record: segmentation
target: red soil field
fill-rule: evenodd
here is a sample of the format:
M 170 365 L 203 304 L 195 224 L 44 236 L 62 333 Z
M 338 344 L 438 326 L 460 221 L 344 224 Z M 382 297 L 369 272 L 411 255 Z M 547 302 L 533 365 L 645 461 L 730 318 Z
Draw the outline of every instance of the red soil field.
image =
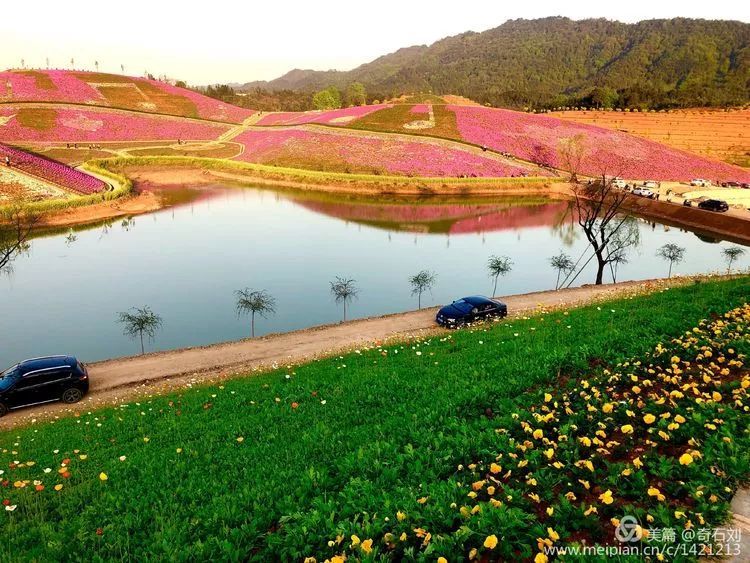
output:
M 598 111 L 575 111 L 555 112 L 547 114 L 566 120 L 619 130 L 650 139 L 680 149 L 745 166 L 750 165 L 750 109 L 724 111 L 707 109 L 693 109 L 661 113 Z

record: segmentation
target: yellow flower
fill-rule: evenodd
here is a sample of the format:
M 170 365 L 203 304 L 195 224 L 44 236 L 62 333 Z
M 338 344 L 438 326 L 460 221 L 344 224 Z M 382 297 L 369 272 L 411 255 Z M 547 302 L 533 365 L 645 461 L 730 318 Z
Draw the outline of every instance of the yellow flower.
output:
M 364 552 L 368 554 L 372 551 L 372 547 L 373 541 L 372 539 L 366 539 L 368 540 L 364 540 L 361 544 L 361 548 Z
M 654 487 L 650 487 L 647 492 L 648 492 L 649 497 L 650 496 L 656 497 L 658 501 L 663 501 L 665 500 L 665 496 L 661 493 L 659 489 Z
M 679 463 L 682 465 L 689 465 L 694 462 L 693 456 L 689 453 L 685 453 L 679 457 Z
M 351 546 L 354 547 L 355 547 L 361 543 L 361 542 L 360 538 L 356 535 L 352 535 L 351 538 Z
M 535 429 L 532 435 L 534 439 L 541 439 L 543 436 L 543 431 L 540 429 Z
M 439 557 L 437 561 L 437 563 L 448 563 L 448 560 L 444 557 Z
M 548 527 L 547 530 L 549 538 L 554 542 L 554 541 L 558 541 L 560 538 L 559 534 L 556 532 L 550 527 Z
M 602 407 L 602 411 L 605 413 L 611 413 L 613 410 L 613 404 L 609 403 L 605 403 Z
M 552 395 L 549 393 L 545 393 L 544 397 L 544 401 L 546 402 L 550 402 L 552 399 Z
M 621 426 L 621 432 L 622 430 L 623 434 L 632 434 L 634 430 L 632 425 L 628 424 Z
M 106 473 L 102 472 L 99 475 L 100 480 L 105 481 L 109 478 L 108 477 Z
M 633 459 L 633 465 L 638 469 L 642 467 L 643 466 L 643 462 L 641 461 L 639 457 L 637 457 Z
M 612 492 L 610 489 L 599 495 L 599 500 L 603 502 L 604 504 L 608 505 L 613 503 L 613 497 Z
M 58 484 L 54 486 L 54 490 L 56 491 L 60 491 L 63 487 L 63 485 L 62 484 Z
M 548 562 L 548 558 L 544 553 L 540 552 L 538 553 L 537 553 L 534 559 L 534 563 L 546 563 Z
M 548 507 L 546 510 L 546 512 L 548 516 L 552 516 L 554 512 L 554 507 Z
M 722 399 L 722 395 L 718 392 L 714 391 L 712 394 L 712 397 L 713 401 L 718 402 L 720 402 Z
M 502 468 L 501 466 L 496 463 L 492 463 L 490 467 L 490 472 L 494 474 L 501 472 Z
M 398 511 L 396 515 L 398 520 L 398 521 L 402 521 L 406 518 L 406 514 L 404 512 L 400 511 Z
M 498 540 L 495 534 L 488 536 L 487 536 L 483 544 L 485 548 L 492 549 L 493 549 L 497 546 Z
M 652 424 L 656 419 L 656 418 L 653 414 L 647 413 L 643 418 L 643 419 L 646 424 Z

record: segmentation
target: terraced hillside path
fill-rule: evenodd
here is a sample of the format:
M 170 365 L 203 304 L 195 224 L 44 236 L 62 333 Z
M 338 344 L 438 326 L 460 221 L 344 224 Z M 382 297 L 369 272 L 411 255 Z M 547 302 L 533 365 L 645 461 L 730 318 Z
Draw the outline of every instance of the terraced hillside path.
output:
M 89 364 L 91 387 L 89 395 L 80 403 L 72 407 L 58 403 L 20 410 L 0 419 L 0 427 L 10 427 L 47 415 L 71 413 L 176 389 L 229 376 L 307 361 L 393 338 L 402 338 L 444 331 L 436 326 L 434 320 L 437 307 L 415 311 L 362 319 L 336 324 L 203 347 L 182 349 L 116 359 Z M 597 300 L 656 290 L 686 282 L 676 277 L 671 280 L 659 280 L 632 282 L 531 293 L 500 298 L 508 305 L 511 318 L 527 315 L 542 308 L 577 307 Z

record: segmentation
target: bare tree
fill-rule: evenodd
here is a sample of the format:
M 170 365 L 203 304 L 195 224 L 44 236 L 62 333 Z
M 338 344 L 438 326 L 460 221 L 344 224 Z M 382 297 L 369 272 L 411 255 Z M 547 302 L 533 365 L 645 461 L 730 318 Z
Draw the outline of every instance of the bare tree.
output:
M 555 289 L 559 289 L 560 283 L 560 277 L 563 272 L 570 273 L 574 269 L 575 265 L 569 255 L 561 251 L 558 255 L 551 257 L 549 261 L 553 269 L 557 270 L 557 277 Z
M 163 322 L 161 317 L 153 312 L 148 306 L 141 308 L 132 308 L 130 312 L 118 312 L 118 322 L 124 325 L 124 334 L 132 338 L 139 337 L 141 346 L 141 353 L 145 354 L 143 335 L 147 335 L 151 341 L 154 339 L 156 331 L 162 327 Z
M 418 297 L 418 309 L 421 309 L 421 297 L 424 292 L 432 289 L 437 277 L 435 273 L 428 270 L 422 270 L 408 279 L 412 287 L 412 296 L 417 295 Z
M 558 152 L 561 166 L 570 176 L 570 181 L 574 183 L 578 183 L 578 175 L 581 170 L 583 162 L 587 152 L 586 145 L 586 137 L 582 134 L 578 134 L 570 138 L 561 139 L 558 148 Z
M 604 174 L 601 179 L 583 184 L 572 184 L 572 191 L 574 196 L 575 214 L 579 225 L 582 229 L 592 249 L 597 262 L 596 285 L 602 284 L 605 267 L 629 247 L 638 244 L 639 240 L 637 225 L 629 215 L 623 213 L 623 205 L 630 196 L 629 192 L 615 188 L 611 180 Z M 624 226 L 627 230 L 624 236 L 621 230 Z
M 669 263 L 669 267 L 668 278 L 671 278 L 671 275 L 673 264 L 683 262 L 686 249 L 673 243 L 667 243 L 658 249 L 656 255 L 668 261 Z
M 494 278 L 494 283 L 492 296 L 496 296 L 497 289 L 498 277 L 507 275 L 512 269 L 513 263 L 509 257 L 503 256 L 491 255 L 488 261 L 487 267 L 491 278 Z
M 236 306 L 238 317 L 243 314 L 250 314 L 251 318 L 251 337 L 255 337 L 255 315 L 258 314 L 265 319 L 270 314 L 275 313 L 276 299 L 265 290 L 253 290 L 246 288 L 244 289 L 235 291 L 237 298 L 237 302 Z
M 613 255 L 609 263 L 609 265 L 613 283 L 617 283 L 617 277 L 619 266 L 628 263 L 629 261 L 624 252 L 620 252 Z
M 97 61 L 95 61 L 95 67 L 97 73 L 99 70 L 99 62 Z
M 746 253 L 746 250 L 740 247 L 734 246 L 723 249 L 722 253 L 728 265 L 727 273 L 730 273 L 732 265 L 735 261 Z
M 342 278 L 337 276 L 335 280 L 330 282 L 330 290 L 335 299 L 336 303 L 343 303 L 343 321 L 346 321 L 346 317 L 347 303 L 358 296 L 359 290 L 354 279 Z
M 13 198 L 0 215 L 0 272 L 7 271 L 15 257 L 20 253 L 28 250 L 30 236 L 34 228 L 41 220 L 40 216 L 31 212 L 20 195 Z

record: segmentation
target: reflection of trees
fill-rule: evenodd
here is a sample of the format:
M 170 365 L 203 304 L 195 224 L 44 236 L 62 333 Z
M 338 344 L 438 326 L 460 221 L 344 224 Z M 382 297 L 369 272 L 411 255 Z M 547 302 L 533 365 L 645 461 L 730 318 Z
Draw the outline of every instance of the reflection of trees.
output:
M 552 233 L 558 236 L 563 244 L 570 248 L 580 236 L 580 231 L 576 223 L 574 216 L 575 206 L 572 200 L 568 204 L 561 208 L 559 215 L 555 217 L 552 227 Z

